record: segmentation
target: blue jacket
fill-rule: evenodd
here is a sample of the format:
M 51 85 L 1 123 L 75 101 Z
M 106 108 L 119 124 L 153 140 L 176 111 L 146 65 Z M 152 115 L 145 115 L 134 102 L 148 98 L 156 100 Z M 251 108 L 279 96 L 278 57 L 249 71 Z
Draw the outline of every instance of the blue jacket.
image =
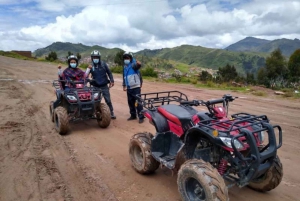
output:
M 142 78 L 141 74 L 139 70 L 140 66 L 136 64 L 136 60 L 133 58 L 131 62 L 127 65 L 124 65 L 123 70 L 123 86 L 125 86 L 129 89 L 131 89 L 141 87 L 143 81 Z

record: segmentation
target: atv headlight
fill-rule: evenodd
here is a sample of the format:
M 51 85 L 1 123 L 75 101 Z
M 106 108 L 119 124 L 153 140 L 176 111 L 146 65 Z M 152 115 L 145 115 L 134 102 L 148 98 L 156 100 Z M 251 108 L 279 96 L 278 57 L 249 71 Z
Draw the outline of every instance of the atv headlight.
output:
M 77 98 L 76 97 L 71 95 L 67 95 L 67 98 L 71 101 L 77 101 Z
M 94 99 L 98 99 L 99 95 L 99 93 L 94 93 L 93 97 Z
M 220 137 L 220 138 L 225 145 L 230 148 L 233 148 L 231 144 L 231 138 L 225 137 Z M 239 150 L 244 148 L 243 144 L 239 141 L 236 139 L 234 141 L 234 146 Z

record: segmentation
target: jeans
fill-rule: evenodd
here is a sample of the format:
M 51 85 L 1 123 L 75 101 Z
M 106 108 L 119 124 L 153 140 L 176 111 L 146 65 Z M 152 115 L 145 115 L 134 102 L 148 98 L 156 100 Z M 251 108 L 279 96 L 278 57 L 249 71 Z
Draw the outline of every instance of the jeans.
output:
M 138 100 L 136 96 L 137 95 L 141 93 L 141 88 L 139 87 L 137 88 L 131 89 L 127 89 L 127 94 L 128 104 L 130 111 L 131 117 L 134 117 L 134 119 L 137 115 L 138 114 L 139 119 L 143 119 L 144 117 L 144 116 L 141 112 L 143 109 L 142 105 L 139 103 L 136 108 L 135 105 L 135 104 Z
M 106 85 L 102 87 L 98 87 L 101 89 L 103 97 L 104 97 L 105 101 L 108 106 L 110 110 L 112 116 L 114 114 L 113 112 L 113 108 L 111 100 L 110 95 L 109 87 Z

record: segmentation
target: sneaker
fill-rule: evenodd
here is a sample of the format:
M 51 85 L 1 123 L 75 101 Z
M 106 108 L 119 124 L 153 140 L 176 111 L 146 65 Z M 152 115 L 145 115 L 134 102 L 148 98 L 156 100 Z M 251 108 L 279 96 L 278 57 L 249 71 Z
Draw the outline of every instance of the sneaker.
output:
M 137 118 L 132 116 L 131 117 L 127 119 L 127 121 L 134 120 L 138 119 Z
M 111 112 L 111 119 L 116 119 L 116 115 L 115 117 L 114 112 Z
M 144 121 L 143 117 L 142 119 L 139 119 L 139 122 L 140 124 L 144 122 Z

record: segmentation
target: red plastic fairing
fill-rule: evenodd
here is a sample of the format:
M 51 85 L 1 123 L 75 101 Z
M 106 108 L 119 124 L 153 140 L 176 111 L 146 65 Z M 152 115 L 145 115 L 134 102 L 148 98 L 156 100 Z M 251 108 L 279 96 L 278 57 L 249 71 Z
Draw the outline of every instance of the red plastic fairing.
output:
M 167 120 L 167 121 L 169 125 L 170 130 L 174 133 L 180 137 L 184 134 L 182 127 L 176 124 L 171 121 Z
M 213 108 L 214 112 L 215 112 L 215 116 L 218 118 L 222 118 L 226 117 L 226 109 L 224 107 L 220 106 L 217 106 Z
M 158 107 L 158 111 L 169 120 L 180 126 L 181 126 L 181 122 L 180 121 L 177 117 L 167 112 L 164 108 Z
M 200 120 L 197 114 L 192 117 L 192 121 L 193 121 L 195 125 L 200 122 Z
M 152 117 L 147 111 L 146 113 L 145 111 L 144 116 L 150 120 L 151 121 L 152 121 Z
M 81 89 L 85 86 L 82 84 L 76 84 L 76 88 L 79 89 Z

